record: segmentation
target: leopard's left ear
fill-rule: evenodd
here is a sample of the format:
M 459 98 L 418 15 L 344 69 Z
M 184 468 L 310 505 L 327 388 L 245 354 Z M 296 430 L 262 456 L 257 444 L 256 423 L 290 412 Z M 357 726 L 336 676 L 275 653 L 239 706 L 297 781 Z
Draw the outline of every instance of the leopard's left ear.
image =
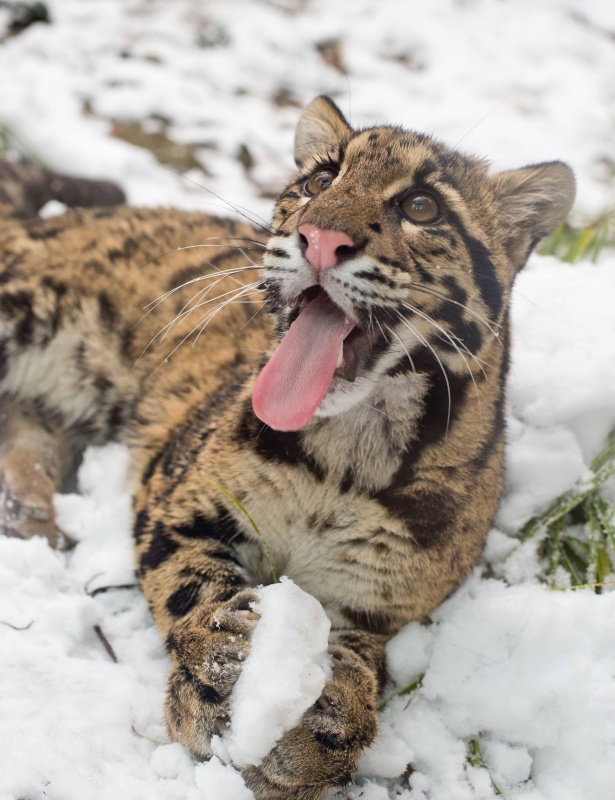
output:
M 508 238 L 509 250 L 518 267 L 522 265 L 537 242 L 545 236 L 553 232 L 566 217 L 572 206 L 575 195 L 575 179 L 572 171 L 564 162 L 555 161 L 530 166 L 520 169 L 497 174 L 490 179 L 501 209 L 502 221 L 511 231 Z
M 318 153 L 326 152 L 329 148 L 348 136 L 352 130 L 342 113 L 337 106 L 329 97 L 321 95 L 306 107 L 297 125 L 295 136 L 295 159 L 297 166 L 301 167 L 309 157 Z

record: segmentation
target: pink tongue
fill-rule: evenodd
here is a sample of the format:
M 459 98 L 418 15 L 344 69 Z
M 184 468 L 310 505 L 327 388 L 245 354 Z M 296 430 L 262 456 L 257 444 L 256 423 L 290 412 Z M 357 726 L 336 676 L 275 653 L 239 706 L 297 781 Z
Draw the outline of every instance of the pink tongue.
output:
M 253 390 L 253 408 L 258 418 L 274 429 L 282 431 L 295 431 L 308 423 L 329 387 L 337 362 L 342 342 L 354 325 L 348 322 L 343 312 L 335 306 L 323 291 L 306 306 L 292 325 L 275 352 L 258 377 Z

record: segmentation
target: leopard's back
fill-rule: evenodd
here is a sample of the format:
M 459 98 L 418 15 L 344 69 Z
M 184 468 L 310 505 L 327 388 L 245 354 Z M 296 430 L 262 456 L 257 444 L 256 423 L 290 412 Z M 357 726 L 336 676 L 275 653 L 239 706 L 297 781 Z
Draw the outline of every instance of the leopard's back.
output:
M 71 430 L 85 441 L 104 441 L 125 431 L 144 395 L 150 397 L 150 416 L 157 406 L 163 416 L 173 405 L 168 396 L 182 397 L 185 415 L 190 395 L 201 400 L 218 388 L 220 373 L 250 361 L 264 349 L 268 324 L 258 292 L 256 270 L 265 238 L 255 228 L 228 220 L 169 210 L 134 209 L 122 207 L 72 211 L 50 219 L 7 219 L 0 230 L 0 394 L 35 405 L 39 412 Z

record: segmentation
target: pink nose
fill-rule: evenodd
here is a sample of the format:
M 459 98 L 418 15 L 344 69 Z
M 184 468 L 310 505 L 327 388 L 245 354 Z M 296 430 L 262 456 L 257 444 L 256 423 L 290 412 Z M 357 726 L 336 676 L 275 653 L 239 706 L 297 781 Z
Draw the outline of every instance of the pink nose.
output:
M 323 230 L 314 225 L 306 223 L 298 227 L 299 232 L 308 241 L 304 256 L 310 265 L 318 272 L 329 269 L 337 265 L 340 260 L 340 255 L 337 251 L 339 247 L 354 247 L 354 243 L 348 235 L 340 231 L 328 230 Z

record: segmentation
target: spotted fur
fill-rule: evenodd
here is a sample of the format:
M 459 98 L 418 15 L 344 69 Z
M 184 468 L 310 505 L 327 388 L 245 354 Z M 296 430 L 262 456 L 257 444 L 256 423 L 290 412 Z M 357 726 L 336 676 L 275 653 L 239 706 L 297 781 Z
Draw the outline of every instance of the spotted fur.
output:
M 564 219 L 574 196 L 574 180 L 568 167 L 556 161 L 490 177 L 486 162 L 460 155 L 429 137 L 389 126 L 353 131 L 330 99 L 318 97 L 301 116 L 296 138 L 297 176 L 276 203 L 271 231 L 195 214 L 121 207 L 74 211 L 50 221 L 23 218 L 28 185 L 50 185 L 44 176 L 11 168 L 0 190 L 6 218 L 0 229 L 0 394 L 2 398 L 0 519 L 6 533 L 25 537 L 39 532 L 56 542 L 50 497 L 86 443 L 121 438 L 132 450 L 137 574 L 172 659 L 166 704 L 169 733 L 200 758 L 210 756 L 210 739 L 227 725 L 229 694 L 249 648 L 255 584 L 271 582 L 273 572 L 288 575 L 322 602 L 332 622 L 333 675 L 320 700 L 259 766 L 246 769 L 244 778 L 260 800 L 313 799 L 352 778 L 361 751 L 376 735 L 375 697 L 386 681 L 384 644 L 405 622 L 429 619 L 429 613 L 464 580 L 479 556 L 501 493 L 504 443 L 503 404 L 509 352 L 509 311 L 512 282 L 538 240 Z M 323 291 L 358 325 L 315 417 L 301 431 L 279 432 L 257 420 L 250 397 L 256 375 L 301 308 L 301 299 Z M 300 225 L 344 232 L 353 243 L 336 251 L 337 266 L 314 279 Z M 437 200 L 439 217 L 425 225 L 404 215 L 404 198 L 418 190 Z M 307 192 L 307 183 L 324 168 L 332 181 L 316 194 Z M 232 498 L 243 505 L 259 528 L 260 536 Z M 82 183 L 79 203 L 90 202 Z

